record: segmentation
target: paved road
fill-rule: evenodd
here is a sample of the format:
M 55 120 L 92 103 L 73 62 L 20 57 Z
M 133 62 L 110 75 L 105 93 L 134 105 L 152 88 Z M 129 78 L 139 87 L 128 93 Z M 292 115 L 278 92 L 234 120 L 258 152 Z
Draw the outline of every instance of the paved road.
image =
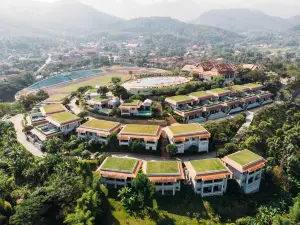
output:
M 234 137 L 236 139 L 240 138 L 248 129 L 252 122 L 254 117 L 255 113 L 254 111 L 247 111 L 246 114 L 246 121 L 240 128 L 237 133 Z
M 35 156 L 39 157 L 43 157 L 45 154 L 41 151 L 35 146 L 27 140 L 25 135 L 22 131 L 23 129 L 21 122 L 23 118 L 23 116 L 22 114 L 18 114 L 18 115 L 12 117 L 8 120 L 11 121 L 13 123 L 17 134 L 17 140 L 31 153 Z
M 78 98 L 75 98 L 71 99 L 71 100 L 69 105 L 72 111 L 77 115 L 81 112 L 81 110 L 75 103 L 77 99 L 78 101 Z

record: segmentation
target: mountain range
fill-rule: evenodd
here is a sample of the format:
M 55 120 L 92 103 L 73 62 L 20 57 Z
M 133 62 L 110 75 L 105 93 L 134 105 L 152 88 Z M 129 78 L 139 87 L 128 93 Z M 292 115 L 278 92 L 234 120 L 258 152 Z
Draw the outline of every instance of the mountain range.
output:
M 192 21 L 192 23 L 200 25 L 212 26 L 236 32 L 241 32 L 258 31 L 262 30 L 267 31 L 282 31 L 286 30 L 291 29 L 300 24 L 300 16 L 296 16 L 286 19 L 280 17 L 270 16 L 260 11 L 255 11 L 248 9 L 228 9 L 226 10 L 211 10 L 200 15 L 196 20 Z

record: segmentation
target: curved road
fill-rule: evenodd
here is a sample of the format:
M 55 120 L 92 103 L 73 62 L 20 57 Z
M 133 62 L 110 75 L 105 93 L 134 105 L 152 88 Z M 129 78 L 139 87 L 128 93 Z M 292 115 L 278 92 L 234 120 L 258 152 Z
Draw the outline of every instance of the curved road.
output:
M 19 114 L 14 116 L 9 119 L 8 120 L 12 122 L 14 125 L 16 132 L 17 136 L 17 140 L 31 153 L 35 156 L 39 157 L 43 157 L 45 154 L 30 142 L 27 140 L 26 136 L 23 132 L 22 130 L 23 130 L 22 124 L 21 122 L 23 118 L 23 114 Z

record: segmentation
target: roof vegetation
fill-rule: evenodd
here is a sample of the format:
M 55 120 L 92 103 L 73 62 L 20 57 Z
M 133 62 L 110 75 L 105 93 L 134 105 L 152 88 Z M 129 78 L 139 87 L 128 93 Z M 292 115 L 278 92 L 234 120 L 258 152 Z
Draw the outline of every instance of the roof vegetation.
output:
M 146 167 L 146 173 L 149 174 L 166 174 L 171 173 L 169 174 L 179 173 L 179 166 L 177 161 L 148 161 Z
M 50 118 L 59 123 L 62 123 L 78 119 L 80 118 L 75 115 L 71 113 L 67 112 L 59 112 L 61 113 L 57 113 L 47 116 Z
M 256 161 L 260 159 L 262 159 L 262 157 L 248 150 L 244 150 L 237 152 L 227 156 L 229 157 L 228 158 L 234 161 L 242 166 L 243 166 Z
M 133 171 L 137 162 L 137 160 L 136 159 L 122 158 L 112 157 L 108 157 L 105 161 L 101 168 L 102 169 L 108 169 L 122 171 Z
M 62 101 L 70 95 L 68 94 L 56 94 L 49 97 L 49 98 L 44 101 L 55 101 L 59 102 Z
M 42 107 L 45 112 L 48 113 L 61 111 L 65 111 L 65 108 L 60 104 L 49 104 L 51 105 L 46 105 Z
M 127 124 L 123 130 L 122 129 L 121 133 L 141 134 L 152 135 L 156 135 L 159 128 L 159 126 L 157 125 L 143 125 Z
M 110 130 L 117 126 L 119 124 L 118 122 L 114 122 L 102 120 L 93 119 L 87 122 L 80 126 L 94 129 L 106 130 Z
M 206 129 L 199 124 L 183 124 L 181 125 L 169 126 L 169 128 L 174 135 L 184 134 L 189 133 L 196 133 L 206 131 Z
M 191 165 L 192 165 L 196 172 L 197 173 L 203 173 L 213 171 L 218 171 L 225 170 L 226 168 L 224 164 L 218 159 L 214 158 L 216 159 L 212 159 L 196 160 L 190 161 Z
M 179 95 L 179 96 L 168 97 L 167 99 L 174 100 L 172 101 L 179 102 L 186 101 L 193 100 L 193 99 L 187 96 L 183 95 Z

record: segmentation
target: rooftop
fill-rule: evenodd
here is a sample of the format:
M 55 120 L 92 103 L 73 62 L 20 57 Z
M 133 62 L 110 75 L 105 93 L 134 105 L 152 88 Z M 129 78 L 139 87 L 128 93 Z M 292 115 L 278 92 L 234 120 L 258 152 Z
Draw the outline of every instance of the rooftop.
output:
M 89 93 L 97 93 L 98 89 L 90 89 L 86 92 Z
M 91 120 L 81 125 L 83 127 L 95 129 L 106 130 L 110 130 L 117 126 L 118 125 L 120 124 L 117 122 L 106 121 L 102 120 L 92 119 Z
M 260 159 L 262 159 L 262 157 L 248 150 L 244 150 L 237 152 L 227 156 L 230 159 L 242 166 L 244 166 L 250 163 L 252 163 Z
M 196 133 L 200 132 L 207 131 L 206 129 L 199 124 L 195 124 L 197 123 L 193 124 L 186 124 L 171 126 L 168 127 L 174 135 L 177 135 L 191 133 Z
M 264 86 L 262 84 L 254 83 L 247 83 L 249 84 L 244 84 L 244 86 L 251 88 L 260 87 Z
M 143 125 L 127 124 L 121 132 L 121 133 L 140 134 L 152 135 L 156 135 L 159 128 L 159 126 L 157 125 Z
M 68 94 L 56 94 L 49 97 L 49 98 L 44 101 L 55 101 L 59 102 L 62 101 L 70 95 Z
M 137 163 L 137 161 L 136 159 L 122 158 L 112 157 L 108 157 L 105 161 L 101 168 L 102 169 L 112 170 L 123 171 L 133 171 Z
M 248 87 L 243 85 L 235 85 L 231 87 L 233 90 L 238 91 L 243 91 L 247 89 L 248 89 Z
M 100 101 L 109 100 L 109 97 L 105 96 L 101 96 L 91 99 L 95 101 Z
M 199 98 L 209 96 L 210 96 L 212 95 L 204 91 L 198 91 L 200 92 L 196 92 L 190 93 L 190 96 L 194 96 Z
M 226 169 L 225 165 L 218 159 L 214 158 L 211 159 L 197 160 L 190 161 L 191 164 L 196 172 L 197 173 L 203 173 L 215 171 L 221 171 Z
M 140 102 L 140 100 L 125 100 L 122 105 L 138 105 Z
M 46 114 L 47 113 L 62 111 L 65 111 L 65 108 L 60 104 L 49 104 L 51 105 L 46 105 L 42 107 Z
M 51 119 L 59 123 L 64 123 L 70 121 L 79 119 L 80 118 L 75 115 L 68 112 L 59 112 L 61 113 L 57 113 L 47 116 Z
M 147 162 L 146 173 L 149 174 L 177 174 L 181 171 L 179 171 L 179 166 L 177 161 L 149 161 Z
M 226 89 L 220 88 L 215 88 L 217 89 L 208 90 L 211 92 L 220 94 L 229 92 L 231 91 Z
M 166 99 L 174 100 L 172 101 L 178 102 L 187 101 L 192 100 L 194 100 L 189 97 L 184 95 L 180 95 L 178 96 L 169 97 Z

